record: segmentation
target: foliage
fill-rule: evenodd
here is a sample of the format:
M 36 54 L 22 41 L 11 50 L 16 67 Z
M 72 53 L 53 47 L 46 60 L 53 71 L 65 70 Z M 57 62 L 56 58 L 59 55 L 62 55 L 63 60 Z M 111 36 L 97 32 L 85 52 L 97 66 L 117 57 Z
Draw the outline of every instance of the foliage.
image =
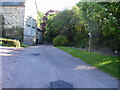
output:
M 6 39 L 0 39 L 0 43 L 3 47 L 4 46 L 16 47 L 20 47 L 20 42 L 18 40 Z
M 46 39 L 47 41 L 52 43 L 53 38 L 59 35 L 61 35 L 66 36 L 69 42 L 68 46 L 84 47 L 88 47 L 88 42 L 89 38 L 88 33 L 90 33 L 92 34 L 91 41 L 91 46 L 100 47 L 108 47 L 113 49 L 114 50 L 120 50 L 120 23 L 119 25 L 120 19 L 120 14 L 119 10 L 120 6 L 119 2 L 79 2 L 78 4 L 71 9 L 67 9 L 58 13 L 54 15 L 49 16 L 46 29 L 47 30 Z
M 37 25 L 39 28 L 42 22 L 43 16 L 44 18 L 44 13 L 40 11 L 39 12 L 37 18 Z
M 104 71 L 108 73 L 114 77 L 118 78 L 119 80 L 120 78 L 120 73 L 118 71 L 119 68 L 118 67 L 120 63 L 120 61 L 119 61 L 117 56 L 102 55 L 100 54 L 89 52 L 77 49 L 75 49 L 67 47 L 58 47 L 58 48 L 63 50 L 64 51 L 65 51 L 73 56 L 81 59 L 87 63 L 95 67 Z
M 66 46 L 68 42 L 67 38 L 64 36 L 58 35 L 60 36 L 55 37 L 53 40 L 53 45 L 56 46 Z
M 80 17 L 80 15 L 79 8 L 76 6 L 75 6 L 70 10 L 65 10 L 54 15 L 50 16 L 49 17 L 47 22 L 47 26 L 46 28 L 47 32 L 46 39 L 48 42 L 52 42 L 53 38 L 57 36 L 57 35 L 61 35 L 66 36 L 69 42 L 68 46 L 69 44 L 69 46 L 74 45 L 77 43 L 79 43 L 81 41 L 80 38 L 83 38 L 82 35 L 86 35 L 87 31 L 86 32 L 84 24 Z M 81 42 L 80 44 L 82 44 Z
M 119 19 L 120 15 L 119 17 L 120 12 L 118 11 L 120 7 L 120 6 L 119 2 L 98 2 L 100 3 L 92 2 L 80 2 L 76 5 L 80 8 L 81 13 L 81 17 L 84 19 L 87 29 L 87 31 L 88 29 L 90 33 L 91 31 L 93 38 L 93 42 L 94 40 L 93 45 L 94 45 L 102 47 L 110 47 L 114 50 L 118 50 L 120 49 L 119 47 L 120 43 L 117 41 L 120 41 L 120 32 L 119 28 L 120 29 Z
M 53 20 L 56 15 L 57 14 L 50 14 L 52 15 L 48 16 L 47 24 L 46 28 L 47 32 L 45 38 L 46 41 L 50 43 L 52 43 L 54 38 L 59 34 L 54 30 L 54 25 L 53 27 L 54 20 Z
M 23 43 L 19 44 L 22 46 L 20 47 L 27 47 L 29 46 Z

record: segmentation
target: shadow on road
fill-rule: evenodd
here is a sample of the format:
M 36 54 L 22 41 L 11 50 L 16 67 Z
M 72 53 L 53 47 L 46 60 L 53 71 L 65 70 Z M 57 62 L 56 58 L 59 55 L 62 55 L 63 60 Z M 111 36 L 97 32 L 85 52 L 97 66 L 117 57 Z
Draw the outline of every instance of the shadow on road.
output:
M 67 82 L 60 80 L 56 80 L 58 81 L 54 81 L 50 83 L 51 89 L 52 90 L 61 90 L 62 87 L 62 90 L 66 90 L 66 89 L 70 90 L 74 90 L 73 85 Z

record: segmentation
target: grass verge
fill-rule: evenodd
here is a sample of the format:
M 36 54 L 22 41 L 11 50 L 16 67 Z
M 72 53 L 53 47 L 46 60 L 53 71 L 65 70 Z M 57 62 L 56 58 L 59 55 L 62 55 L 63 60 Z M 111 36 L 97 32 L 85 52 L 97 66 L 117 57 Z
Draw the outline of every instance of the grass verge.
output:
M 28 47 L 29 47 L 29 46 L 23 43 L 21 43 L 21 47 L 25 48 Z
M 73 56 L 81 59 L 87 63 L 99 69 L 108 73 L 112 76 L 118 79 L 120 79 L 120 72 L 118 70 L 120 64 L 120 60 L 118 60 L 118 56 L 103 55 L 91 52 L 89 52 L 81 50 L 68 47 L 64 47 L 58 46 L 60 47 L 56 47 L 58 48 L 64 51 L 65 51 Z

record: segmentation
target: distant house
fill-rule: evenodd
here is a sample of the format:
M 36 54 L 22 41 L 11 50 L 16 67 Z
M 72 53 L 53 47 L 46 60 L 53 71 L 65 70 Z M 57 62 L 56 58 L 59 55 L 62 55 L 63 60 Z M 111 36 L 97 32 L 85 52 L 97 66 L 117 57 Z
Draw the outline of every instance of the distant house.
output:
M 35 0 L 18 0 L 18 2 L 14 2 L 15 1 L 13 0 L 12 0 L 13 2 L 9 2 L 11 1 L 9 0 L 3 0 L 5 1 L 0 3 L 0 8 L 1 12 L 0 13 L 0 17 L 2 17 L 2 29 L 1 31 L 4 36 L 20 40 L 24 42 L 26 44 L 31 45 L 35 44 L 37 39 L 36 40 L 37 34 L 37 22 L 36 24 L 37 16 L 37 11 L 36 7 Z

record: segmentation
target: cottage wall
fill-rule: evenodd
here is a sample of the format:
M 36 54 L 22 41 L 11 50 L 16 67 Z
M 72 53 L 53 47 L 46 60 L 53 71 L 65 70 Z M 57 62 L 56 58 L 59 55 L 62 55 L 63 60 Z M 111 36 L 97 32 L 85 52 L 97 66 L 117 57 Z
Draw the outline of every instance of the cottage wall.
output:
M 1 33 L 2 31 L 2 35 L 4 35 L 6 37 L 20 40 L 24 42 L 25 44 L 32 45 L 36 42 L 36 38 L 37 22 L 36 24 L 37 16 L 37 11 L 35 3 L 35 0 L 20 0 L 20 2 L 22 1 L 25 3 L 21 5 L 14 5 L 0 6 L 0 20 L 2 17 L 3 30 L 0 31 Z M 5 0 L 8 2 L 9 2 L 9 0 Z
M 0 6 L 1 9 L 0 10 L 2 10 L 0 13 L 1 14 L 3 15 L 3 19 L 4 21 L 3 20 L 4 26 L 5 29 L 16 27 L 18 27 L 23 28 L 24 26 L 24 19 L 25 7 L 23 6 L 2 6 L 1 8 Z
M 2 19 L 2 29 L 0 29 L 0 33 L 2 37 L 3 36 L 9 38 L 16 39 L 22 41 L 23 39 L 23 33 L 24 23 L 24 19 L 25 7 L 23 6 L 0 6 L 0 11 L 1 9 L 0 15 Z
M 24 43 L 30 45 L 31 45 L 35 44 L 36 40 L 36 36 L 37 22 L 36 24 L 37 16 L 37 12 L 35 4 L 35 1 L 33 0 L 27 0 L 25 3 L 25 15 L 24 22 L 25 20 L 24 25 Z
M 2 15 L 0 13 L 0 38 L 2 35 L 2 23 L 3 19 L 2 21 Z

